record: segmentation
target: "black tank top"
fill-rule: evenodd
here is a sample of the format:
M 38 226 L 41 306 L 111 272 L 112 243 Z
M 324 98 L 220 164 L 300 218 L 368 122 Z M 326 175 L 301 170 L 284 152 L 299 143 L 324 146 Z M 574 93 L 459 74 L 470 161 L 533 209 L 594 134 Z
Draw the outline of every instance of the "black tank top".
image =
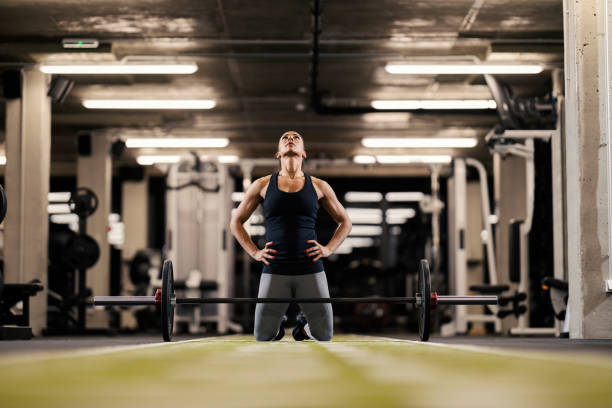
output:
M 318 207 L 318 197 L 309 175 L 305 174 L 305 183 L 301 190 L 291 193 L 283 192 L 278 189 L 278 172 L 271 176 L 266 192 L 263 205 L 266 224 L 266 242 L 275 241 L 271 247 L 277 250 L 276 259 L 269 260 L 270 266 L 264 265 L 263 273 L 286 275 L 297 275 L 313 273 L 323 271 L 323 263 L 321 259 L 315 262 L 312 261 L 314 257 L 309 257 L 303 252 L 308 248 L 312 247 L 313 243 L 306 243 L 307 240 L 317 240 L 315 229 Z

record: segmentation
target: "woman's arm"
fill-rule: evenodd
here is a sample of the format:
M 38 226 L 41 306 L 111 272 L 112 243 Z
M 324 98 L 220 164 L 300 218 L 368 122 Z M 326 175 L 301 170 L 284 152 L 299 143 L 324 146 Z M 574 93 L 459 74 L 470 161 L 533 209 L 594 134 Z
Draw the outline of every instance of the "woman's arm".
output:
M 352 228 L 352 223 L 346 211 L 337 198 L 334 191 L 328 183 L 322 180 L 318 179 L 317 186 L 323 195 L 320 201 L 321 205 L 332 217 L 338 224 L 338 226 L 331 239 L 326 246 L 322 246 L 317 242 L 313 240 L 307 241 L 314 244 L 314 246 L 306 250 L 308 256 L 314 256 L 313 262 L 321 258 L 331 255 L 346 238 L 349 234 Z
M 245 251 L 252 257 L 257 260 L 269 265 L 268 259 L 274 259 L 273 253 L 277 253 L 277 251 L 268 247 L 274 242 L 268 242 L 263 249 L 259 250 L 250 237 L 243 224 L 247 221 L 260 203 L 261 199 L 260 193 L 264 186 L 264 180 L 261 178 L 253 182 L 246 191 L 245 197 L 236 210 L 230 221 L 230 230 Z

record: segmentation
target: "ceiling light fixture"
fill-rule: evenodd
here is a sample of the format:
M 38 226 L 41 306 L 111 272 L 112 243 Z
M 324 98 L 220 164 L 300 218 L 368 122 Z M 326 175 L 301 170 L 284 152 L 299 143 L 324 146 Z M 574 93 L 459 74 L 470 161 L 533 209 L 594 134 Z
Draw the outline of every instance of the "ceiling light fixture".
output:
M 358 192 L 350 191 L 344 194 L 344 200 L 347 202 L 380 202 L 382 199 L 382 193 L 378 192 Z
M 416 215 L 416 211 L 412 208 L 390 208 L 386 210 L 386 217 L 403 218 L 411 218 L 415 216 Z
M 450 155 L 379 155 L 375 156 L 362 155 L 353 157 L 353 161 L 358 164 L 373 164 L 378 162 L 380 164 L 446 164 L 451 162 L 452 158 Z
M 63 38 L 62 41 L 62 47 L 66 49 L 72 48 L 81 49 L 94 49 L 99 47 L 99 42 L 97 39 L 89 38 Z
M 193 74 L 199 69 L 196 63 L 191 62 L 189 63 L 157 63 L 153 64 L 135 63 L 75 64 L 45 64 L 41 65 L 40 69 L 43 73 L 50 74 L 90 75 L 111 75 L 144 74 L 152 75 L 161 74 Z
M 233 202 L 239 202 L 243 201 L 245 196 L 245 192 L 234 192 L 231 194 L 231 198 Z
M 48 214 L 67 214 L 71 213 L 71 209 L 69 204 L 65 203 L 67 204 L 48 204 Z
M 424 196 L 424 192 L 389 192 L 385 194 L 385 200 L 389 202 L 418 202 L 422 200 Z
M 128 138 L 125 142 L 127 148 L 221 148 L 226 147 L 229 143 L 229 139 L 225 138 L 174 138 L 171 137 L 167 138 Z M 230 157 L 228 156 L 219 156 L 222 157 Z
M 85 108 L 90 109 L 137 109 L 141 110 L 148 109 L 156 109 L 160 110 L 169 109 L 188 109 L 201 110 L 214 108 L 216 104 L 215 100 L 203 99 L 182 100 L 178 99 L 85 99 L 82 103 Z
M 142 155 L 137 157 L 137 163 L 140 165 L 166 164 L 170 164 L 179 163 L 181 156 L 177 155 Z
M 71 192 L 49 192 L 48 195 L 48 201 L 51 202 L 55 202 L 66 203 L 70 200 L 71 194 Z
M 376 159 L 374 156 L 366 155 L 358 155 L 353 157 L 353 161 L 356 163 L 361 164 L 372 164 L 376 163 Z
M 379 155 L 375 157 L 377 161 L 382 164 L 414 164 L 418 163 L 429 164 L 446 164 L 451 162 L 452 158 L 450 155 Z
M 429 138 L 362 138 L 362 144 L 364 147 L 375 148 L 470 148 L 476 146 L 479 141 L 475 138 L 438 138 L 433 137 Z
M 543 66 L 538 64 L 443 64 L 414 64 L 390 63 L 385 66 L 386 71 L 391 74 L 411 74 L 428 75 L 451 74 L 461 75 L 480 74 L 537 74 L 543 71 Z
M 217 159 L 219 162 L 220 163 L 229 164 L 238 163 L 239 161 L 239 157 L 235 155 L 221 155 L 217 157 Z
M 346 208 L 347 213 L 349 217 L 354 224 L 380 224 L 382 221 L 383 213 L 381 209 L 369 208 Z
M 377 225 L 353 225 L 351 232 L 350 231 L 349 236 L 378 236 L 382 234 L 382 227 Z
M 494 100 L 375 100 L 371 102 L 371 106 L 375 109 L 382 110 L 417 110 L 421 109 L 434 110 L 473 109 L 496 109 L 496 104 Z

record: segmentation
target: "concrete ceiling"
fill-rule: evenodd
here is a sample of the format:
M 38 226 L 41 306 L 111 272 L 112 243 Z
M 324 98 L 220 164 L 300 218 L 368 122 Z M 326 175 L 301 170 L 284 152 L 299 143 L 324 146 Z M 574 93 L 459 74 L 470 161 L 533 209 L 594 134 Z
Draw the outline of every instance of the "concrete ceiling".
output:
M 73 163 L 76 157 L 76 134 L 81 130 L 109 128 L 116 134 L 229 136 L 229 148 L 214 153 L 235 153 L 245 157 L 271 157 L 280 133 L 291 128 L 303 133 L 311 157 L 344 158 L 368 152 L 359 144 L 363 136 L 441 136 L 476 135 L 481 141 L 475 149 L 440 152 L 478 157 L 484 160 L 488 157 L 482 138 L 497 121 L 496 113 L 454 112 L 317 114 L 311 109 L 308 96 L 312 41 L 310 3 L 302 0 L 269 1 L 205 0 L 3 0 L 0 4 L 0 70 L 16 63 L 117 61 L 150 58 L 196 61 L 200 69 L 195 74 L 182 76 L 74 76 L 76 84 L 65 104 L 53 106 L 53 135 L 52 160 L 56 163 Z M 383 67 L 388 61 L 440 60 L 525 61 L 546 63 L 548 68 L 542 74 L 501 76 L 520 95 L 540 95 L 550 90 L 550 69 L 563 63 L 562 0 L 440 0 L 435 2 L 404 0 L 354 1 L 324 0 L 320 40 L 319 89 L 326 92 L 326 104 L 343 107 L 368 106 L 371 99 L 491 98 L 482 76 L 400 76 L 387 74 Z M 209 111 L 89 111 L 80 105 L 85 97 L 214 98 L 218 107 Z M 93 37 L 101 41 L 100 49 L 90 51 L 61 49 L 62 38 Z M 419 154 L 425 151 L 391 149 L 383 152 Z M 120 162 L 131 163 L 136 152 L 129 152 Z

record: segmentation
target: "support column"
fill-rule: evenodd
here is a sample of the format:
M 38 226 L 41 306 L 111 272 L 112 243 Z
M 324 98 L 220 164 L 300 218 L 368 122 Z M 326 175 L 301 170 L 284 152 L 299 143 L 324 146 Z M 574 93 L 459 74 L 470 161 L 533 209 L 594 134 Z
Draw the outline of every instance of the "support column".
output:
M 612 7 L 612 0 L 564 0 L 564 10 L 566 105 L 565 130 L 566 160 L 567 232 L 570 326 L 570 338 L 612 338 L 612 298 L 606 295 L 605 282 L 610 274 L 610 164 L 610 72 L 609 59 L 612 55 L 610 51 L 610 18 L 608 14 Z
M 125 294 L 132 293 L 134 286 L 130 280 L 129 263 L 133 258 L 137 251 L 148 248 L 148 177 L 145 173 L 144 179 L 139 181 L 123 181 L 122 186 L 122 205 L 121 212 L 124 225 L 125 240 L 121 252 L 122 262 L 121 275 L 121 287 Z M 137 323 L 134 312 L 131 310 L 121 312 L 121 328 L 137 328 Z
M 111 208 L 111 196 L 112 164 L 110 155 L 111 139 L 104 131 L 93 131 L 91 135 L 91 154 L 86 156 L 79 156 L 77 162 L 77 187 L 87 187 L 93 190 L 98 197 L 99 203 L 96 212 L 91 216 L 87 218 L 87 234 L 94 238 L 100 247 L 100 257 L 96 265 L 87 270 L 86 284 L 96 295 L 110 295 L 110 249 L 107 238 L 108 219 Z M 108 314 L 102 310 L 89 310 L 87 317 L 87 328 L 108 328 Z
M 48 95 L 48 77 L 38 70 L 29 69 L 22 71 L 22 88 L 21 98 L 6 100 L 6 149 L 7 163 L 5 176 L 8 201 L 8 209 L 5 224 L 5 283 L 25 283 L 34 279 L 40 280 L 45 289 L 30 300 L 30 324 L 35 335 L 39 335 L 46 326 L 47 304 L 48 200 L 50 168 L 51 118 L 51 104 Z
M 250 267 L 251 269 L 250 260 L 250 256 L 246 251 L 242 250 L 242 295 L 246 297 L 252 296 L 250 284 L 251 280 Z M 242 184 L 243 192 L 246 192 L 252 183 L 252 174 L 254 165 L 250 163 L 243 163 L 241 166 L 241 170 L 243 177 Z M 243 312 L 242 321 L 245 328 L 250 326 L 249 322 L 251 321 L 253 314 L 253 306 L 244 303 L 242 311 Z M 250 223 L 248 219 L 244 224 L 244 228 L 249 232 Z M 231 245 L 234 245 L 233 240 Z

